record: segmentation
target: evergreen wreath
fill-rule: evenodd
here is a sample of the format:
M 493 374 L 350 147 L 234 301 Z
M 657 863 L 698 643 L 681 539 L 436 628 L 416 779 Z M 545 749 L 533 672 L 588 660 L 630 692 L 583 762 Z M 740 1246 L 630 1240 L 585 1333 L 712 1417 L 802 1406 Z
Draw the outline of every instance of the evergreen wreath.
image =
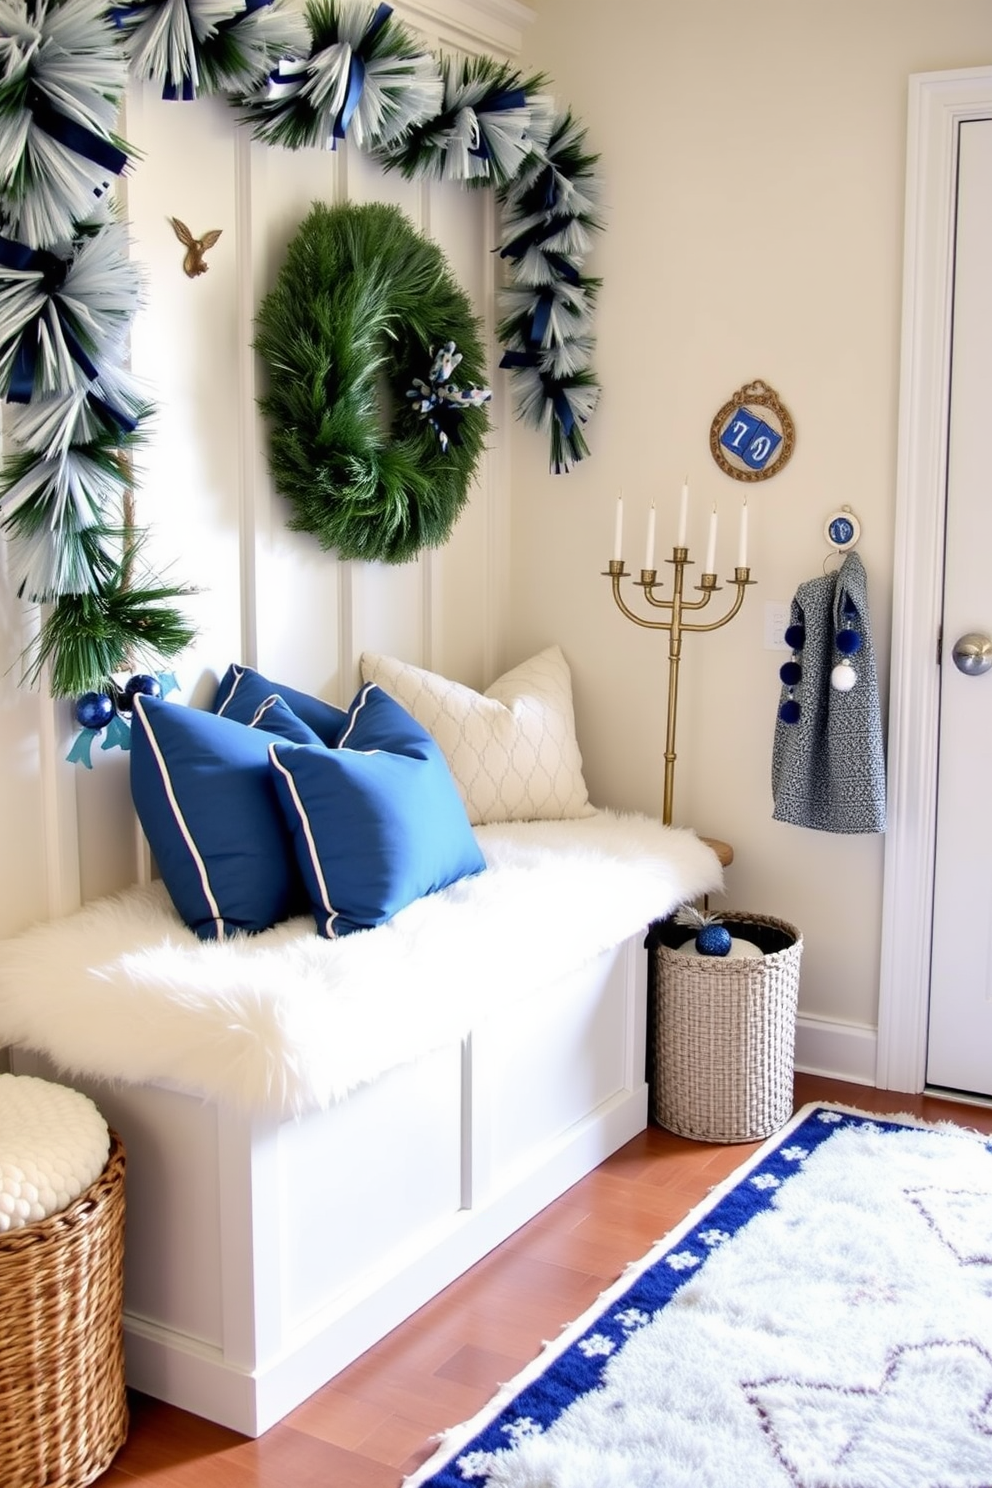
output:
M 324 548 L 336 549 L 342 558 L 401 563 L 446 540 L 463 505 L 486 435 L 488 390 L 474 386 L 486 366 L 477 317 L 449 271 L 440 248 L 418 233 L 398 207 L 376 203 L 328 208 L 316 203 L 292 242 L 274 287 L 259 309 L 255 347 L 268 370 L 268 390 L 258 401 L 270 424 L 270 465 L 275 486 L 293 505 L 289 526 L 315 534 Z M 452 384 L 448 375 L 458 363 L 464 391 Z

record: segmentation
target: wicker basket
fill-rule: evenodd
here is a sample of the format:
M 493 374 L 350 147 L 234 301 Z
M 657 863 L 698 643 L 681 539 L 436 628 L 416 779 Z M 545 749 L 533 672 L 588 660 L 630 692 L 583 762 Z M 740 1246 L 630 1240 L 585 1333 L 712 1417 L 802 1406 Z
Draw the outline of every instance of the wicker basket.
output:
M 4 1325 L 0 1336 L 0 1478 L 5 1488 L 80 1488 L 103 1473 L 126 1438 L 128 1422 L 123 1350 L 124 1150 L 119 1136 L 111 1131 L 111 1148 L 104 1171 L 70 1206 L 46 1219 L 0 1235 L 0 1294 Z
M 693 933 L 669 920 L 655 922 L 649 933 L 650 973 L 648 1063 L 651 1115 L 657 1123 L 680 1135 L 700 1140 L 729 1143 L 763 1139 L 782 1127 L 792 1114 L 795 1024 L 802 940 L 799 930 L 779 919 L 742 913 L 726 913 L 719 918 L 739 937 L 755 942 L 764 953 L 762 957 L 732 958 L 689 956 L 677 950 Z

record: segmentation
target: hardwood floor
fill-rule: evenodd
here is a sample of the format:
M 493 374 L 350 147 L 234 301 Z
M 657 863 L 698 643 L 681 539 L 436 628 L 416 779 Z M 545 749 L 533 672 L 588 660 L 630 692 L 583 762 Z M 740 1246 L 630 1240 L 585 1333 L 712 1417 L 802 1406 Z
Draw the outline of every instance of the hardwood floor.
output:
M 133 1488 L 136 1482 L 166 1488 L 394 1488 L 434 1450 L 433 1435 L 471 1415 L 605 1288 L 760 1144 L 721 1147 L 682 1139 L 652 1125 L 262 1437 L 254 1441 L 143 1396 L 133 1396 L 130 1435 L 111 1468 L 97 1481 L 104 1488 Z M 871 1111 L 910 1111 L 929 1120 L 947 1119 L 992 1133 L 992 1109 L 888 1092 L 802 1075 L 796 1077 L 796 1104 L 828 1098 Z

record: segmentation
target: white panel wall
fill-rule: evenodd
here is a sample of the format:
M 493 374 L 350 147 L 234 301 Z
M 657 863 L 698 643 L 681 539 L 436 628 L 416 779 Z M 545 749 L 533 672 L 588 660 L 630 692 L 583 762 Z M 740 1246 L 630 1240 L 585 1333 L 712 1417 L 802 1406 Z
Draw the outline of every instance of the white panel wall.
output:
M 473 686 L 489 682 L 498 668 L 508 575 L 509 491 L 496 347 L 491 347 L 490 381 L 495 385 L 494 429 L 469 501 L 447 546 L 401 566 L 342 563 L 309 535 L 288 530 L 286 502 L 273 490 L 266 459 L 267 432 L 256 406 L 258 366 L 251 348 L 255 310 L 274 282 L 288 244 L 313 202 L 390 200 L 440 246 L 490 334 L 495 318 L 496 220 L 490 193 L 405 181 L 399 173 L 385 173 L 353 147 L 293 152 L 256 144 L 223 99 L 165 104 L 151 87 L 130 89 L 121 131 L 142 155 L 122 191 L 135 256 L 146 270 L 147 298 L 132 330 L 132 363 L 158 404 L 148 441 L 136 457 L 138 522 L 153 532 L 147 552 L 160 572 L 199 591 L 184 607 L 199 629 L 197 641 L 175 665 L 182 699 L 202 704 L 229 661 L 244 660 L 280 680 L 346 705 L 358 685 L 361 649 L 381 650 L 449 672 Z M 94 748 L 92 772 L 64 763 L 76 731 L 70 706 L 19 686 L 19 655 L 38 617 L 13 594 L 0 548 L 0 621 L 4 646 L 0 675 L 0 811 L 5 841 L 0 936 L 119 888 L 147 872 L 146 852 L 131 809 L 126 755 Z M 394 7 L 436 49 L 514 56 L 532 12 L 512 0 L 413 0 Z M 180 218 L 195 234 L 221 229 L 204 274 L 190 280 L 182 271 L 183 251 L 169 218 Z

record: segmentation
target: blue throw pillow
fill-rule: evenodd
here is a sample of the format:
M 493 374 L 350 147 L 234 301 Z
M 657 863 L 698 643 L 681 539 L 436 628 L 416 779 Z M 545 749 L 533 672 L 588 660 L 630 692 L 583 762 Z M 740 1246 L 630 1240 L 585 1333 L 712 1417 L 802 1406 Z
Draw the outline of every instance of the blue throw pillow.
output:
M 273 742 L 269 751 L 278 797 L 293 835 L 297 860 L 309 894 L 318 932 L 330 938 L 382 924 L 412 901 L 484 869 L 485 863 L 446 761 L 430 734 L 388 695 L 372 684 L 364 687 L 351 707 L 339 747 L 331 750 Z
M 248 724 L 252 728 L 261 729 L 291 742 L 326 747 L 318 734 L 293 711 L 281 696 L 273 693 L 259 705 Z
M 279 736 L 208 712 L 140 695 L 135 699 L 132 717 L 130 760 L 131 789 L 136 811 L 167 889 L 181 918 L 202 939 L 219 939 L 239 931 L 258 932 L 306 908 L 306 899 L 269 765 L 268 749 Z
M 311 729 L 325 745 L 334 746 L 348 720 L 348 714 L 343 710 L 296 689 L 269 680 L 253 668 L 232 663 L 221 680 L 211 708 L 211 712 L 245 724 L 252 724 L 259 707 L 274 694 L 280 696 L 291 711 Z

